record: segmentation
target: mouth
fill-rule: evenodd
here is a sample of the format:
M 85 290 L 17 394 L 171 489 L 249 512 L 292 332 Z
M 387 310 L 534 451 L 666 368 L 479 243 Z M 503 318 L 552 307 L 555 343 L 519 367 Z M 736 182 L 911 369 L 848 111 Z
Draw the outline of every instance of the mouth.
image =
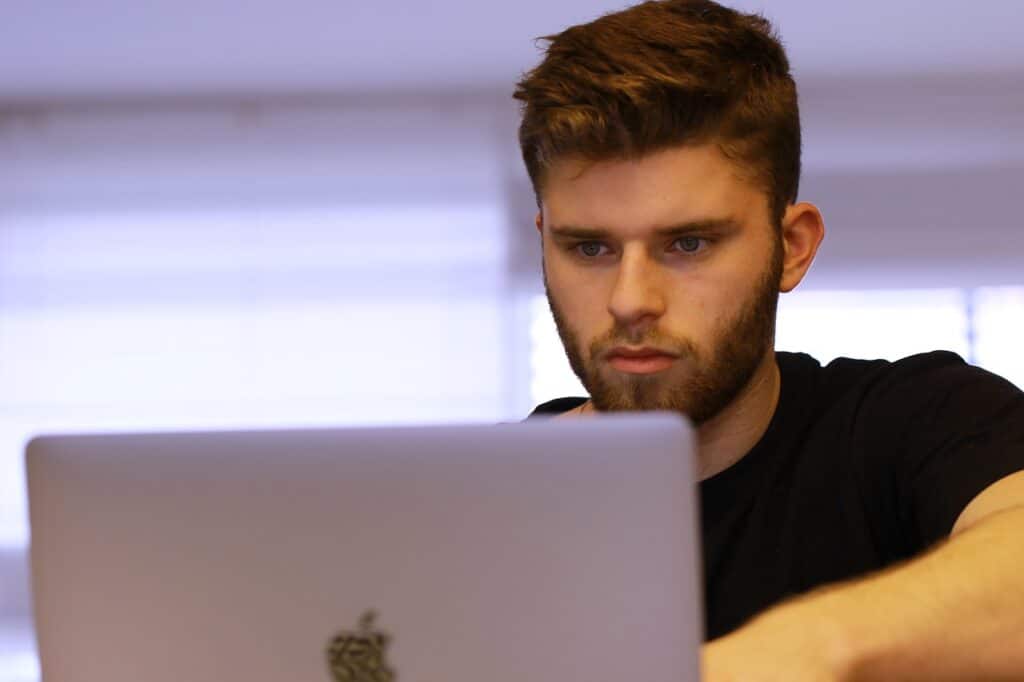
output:
M 668 369 L 678 359 L 676 355 L 659 349 L 643 347 L 639 348 L 615 347 L 607 355 L 607 361 L 612 367 L 621 372 L 631 374 L 652 374 Z

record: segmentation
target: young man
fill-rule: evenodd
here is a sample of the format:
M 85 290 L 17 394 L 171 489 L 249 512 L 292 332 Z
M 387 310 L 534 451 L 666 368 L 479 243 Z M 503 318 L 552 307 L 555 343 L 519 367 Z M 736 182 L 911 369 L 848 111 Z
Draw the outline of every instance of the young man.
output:
M 708 637 L 702 656 L 707 680 L 897 680 L 1024 679 L 1024 432 L 1024 395 L 1008 382 L 939 351 L 894 362 L 838 360 L 824 367 L 807 355 L 773 352 L 777 294 L 794 289 L 808 271 L 825 232 L 818 208 L 797 200 L 801 147 L 797 95 L 786 56 L 767 21 L 702 0 L 664 0 L 645 3 L 552 36 L 544 60 L 519 83 L 515 96 L 524 104 L 519 142 L 536 193 L 548 299 L 569 360 L 591 397 L 561 399 L 539 406 L 534 414 L 573 416 L 605 411 L 667 409 L 687 414 L 698 428 Z

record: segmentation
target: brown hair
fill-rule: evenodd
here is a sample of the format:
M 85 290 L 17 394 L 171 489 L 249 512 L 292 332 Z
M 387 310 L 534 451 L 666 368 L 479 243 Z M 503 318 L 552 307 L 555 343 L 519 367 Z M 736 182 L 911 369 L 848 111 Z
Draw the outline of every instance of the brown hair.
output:
M 799 185 L 801 137 L 796 88 L 785 52 L 769 21 L 758 15 L 740 13 L 708 0 L 651 0 L 542 39 L 549 42 L 543 61 L 519 82 L 513 96 L 524 104 L 518 139 L 539 206 L 545 171 L 557 159 L 570 156 L 593 160 L 635 158 L 674 146 L 714 142 L 727 157 L 752 171 L 752 179 L 766 191 L 776 226 L 788 203 L 795 202 Z

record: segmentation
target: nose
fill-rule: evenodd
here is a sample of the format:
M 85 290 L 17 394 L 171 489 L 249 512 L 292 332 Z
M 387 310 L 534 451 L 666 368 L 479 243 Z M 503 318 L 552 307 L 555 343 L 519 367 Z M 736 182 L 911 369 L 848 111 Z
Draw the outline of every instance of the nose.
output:
M 654 262 L 640 244 L 634 249 L 625 249 L 620 260 L 616 281 L 608 305 L 608 310 L 620 327 L 641 332 L 665 313 L 665 300 L 660 279 L 661 275 L 658 263 Z

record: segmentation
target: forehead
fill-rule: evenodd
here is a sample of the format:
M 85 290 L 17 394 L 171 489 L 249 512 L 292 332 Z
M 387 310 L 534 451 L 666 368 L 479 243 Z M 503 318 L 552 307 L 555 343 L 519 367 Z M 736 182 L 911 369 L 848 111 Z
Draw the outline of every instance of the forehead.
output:
M 548 169 L 542 191 L 542 213 L 545 224 L 568 224 L 622 231 L 639 231 L 692 221 L 717 218 L 731 218 L 739 222 L 746 222 L 767 213 L 767 198 L 714 144 L 671 148 L 637 158 L 596 161 L 568 158 L 556 161 Z

